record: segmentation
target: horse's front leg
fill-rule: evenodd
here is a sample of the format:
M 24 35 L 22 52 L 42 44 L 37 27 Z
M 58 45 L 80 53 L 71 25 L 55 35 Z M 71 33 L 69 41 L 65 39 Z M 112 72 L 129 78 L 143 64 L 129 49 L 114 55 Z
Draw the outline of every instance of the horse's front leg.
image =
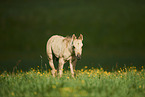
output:
M 63 73 L 63 69 L 64 63 L 65 63 L 63 58 L 59 58 L 59 74 L 61 78 Z
M 78 59 L 70 59 L 69 64 L 70 62 L 70 68 L 72 75 L 73 78 L 74 76 L 74 72 L 77 60 Z

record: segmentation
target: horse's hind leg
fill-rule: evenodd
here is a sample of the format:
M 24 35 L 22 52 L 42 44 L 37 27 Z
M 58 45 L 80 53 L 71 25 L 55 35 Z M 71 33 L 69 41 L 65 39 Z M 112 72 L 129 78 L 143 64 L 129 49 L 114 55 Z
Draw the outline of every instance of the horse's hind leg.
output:
M 54 60 L 49 60 L 49 64 L 52 69 L 51 72 L 54 77 L 55 77 L 56 74 L 55 74 L 57 71 L 54 66 L 53 61 Z
M 47 53 L 50 67 L 52 68 L 51 72 L 54 77 L 55 77 L 56 70 L 53 62 L 53 55 L 51 47 L 51 43 L 50 45 L 51 41 L 50 39 L 47 43 L 47 47 L 46 50 L 47 48 Z
M 53 58 L 52 54 L 48 54 L 48 58 L 50 67 L 52 68 L 51 72 L 54 77 L 55 77 L 55 74 L 57 70 L 56 70 L 53 62 Z

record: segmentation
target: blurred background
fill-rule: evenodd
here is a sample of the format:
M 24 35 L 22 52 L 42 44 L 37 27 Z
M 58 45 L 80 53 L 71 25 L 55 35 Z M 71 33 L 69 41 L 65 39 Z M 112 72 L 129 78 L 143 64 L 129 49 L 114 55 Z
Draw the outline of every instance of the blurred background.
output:
M 87 65 L 89 69 L 90 68 L 103 68 L 109 71 L 117 69 L 121 67 L 135 66 L 138 68 L 145 65 L 145 0 L 2 0 L 0 3 L 0 72 L 7 71 L 11 72 L 17 64 L 17 69 L 21 69 L 24 71 L 30 70 L 30 68 L 35 68 L 38 66 L 42 66 L 45 70 L 45 63 L 50 69 L 48 62 L 45 48 L 47 41 L 52 35 L 56 34 L 64 36 L 71 36 L 74 32 L 78 37 L 81 32 L 84 36 L 84 42 L 82 60 L 78 61 L 76 69 L 80 69 Z M 64 69 L 67 69 L 68 64 L 66 64 Z

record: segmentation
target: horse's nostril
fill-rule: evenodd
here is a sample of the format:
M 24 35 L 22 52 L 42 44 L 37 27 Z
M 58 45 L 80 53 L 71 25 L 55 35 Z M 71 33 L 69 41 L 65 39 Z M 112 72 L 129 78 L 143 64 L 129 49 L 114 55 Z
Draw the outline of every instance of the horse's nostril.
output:
M 81 59 L 81 55 L 79 53 L 77 56 L 78 61 L 79 60 Z

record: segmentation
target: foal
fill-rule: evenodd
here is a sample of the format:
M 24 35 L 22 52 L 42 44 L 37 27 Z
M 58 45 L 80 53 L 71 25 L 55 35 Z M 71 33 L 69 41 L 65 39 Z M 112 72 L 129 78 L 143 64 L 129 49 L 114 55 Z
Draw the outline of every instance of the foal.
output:
M 74 72 L 77 60 L 80 60 L 81 58 L 82 50 L 83 42 L 82 44 L 83 39 L 83 35 L 81 33 L 78 39 L 76 37 L 74 33 L 72 36 L 73 37 L 65 37 L 57 35 L 52 36 L 47 42 L 47 46 L 46 47 L 49 63 L 50 67 L 52 68 L 51 72 L 54 77 L 55 77 L 57 70 L 55 68 L 53 61 L 53 55 L 57 58 L 59 59 L 59 64 L 58 69 L 59 67 L 59 73 L 60 77 L 62 76 L 63 72 L 63 67 L 66 62 L 69 61 L 71 73 L 72 73 L 72 77 L 74 77 Z

